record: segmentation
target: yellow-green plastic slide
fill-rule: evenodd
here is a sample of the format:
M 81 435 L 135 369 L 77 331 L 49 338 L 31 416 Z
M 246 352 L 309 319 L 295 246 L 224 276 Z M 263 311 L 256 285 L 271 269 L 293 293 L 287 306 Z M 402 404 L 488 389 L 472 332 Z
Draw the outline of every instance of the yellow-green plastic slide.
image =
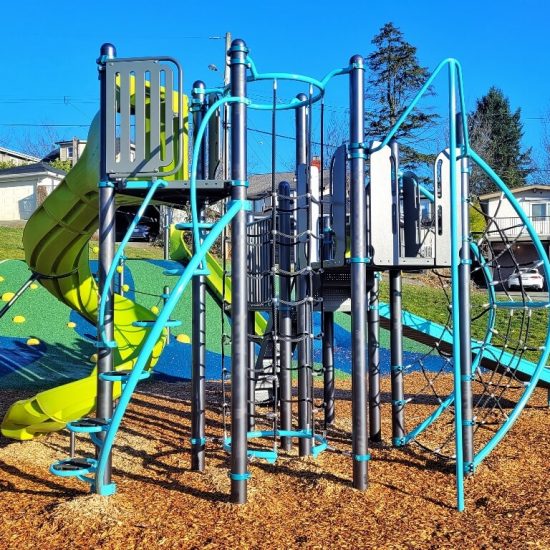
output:
M 223 301 L 223 268 L 217 260 L 211 253 L 207 253 L 205 262 L 209 275 L 205 276 L 208 285 L 221 305 Z M 176 229 L 173 225 L 170 228 L 170 254 L 172 259 L 177 261 L 186 262 L 192 257 L 192 252 L 184 240 L 184 232 Z M 255 333 L 258 335 L 263 335 L 267 327 L 267 320 L 258 312 L 255 313 Z M 226 277 L 225 284 L 225 299 L 228 304 L 231 304 L 231 277 Z
M 91 126 L 86 149 L 78 162 L 59 185 L 36 210 L 25 226 L 23 242 L 27 264 L 33 271 L 52 278 L 39 281 L 48 291 L 95 325 L 98 308 L 97 287 L 89 266 L 89 240 L 98 228 L 99 134 L 99 117 L 95 117 Z M 31 398 L 18 401 L 9 408 L 1 424 L 2 434 L 7 437 L 22 440 L 32 439 L 35 435 L 61 429 L 70 421 L 88 415 L 95 409 L 97 380 L 95 369 L 88 377 L 41 392 Z M 114 363 L 117 370 L 133 368 L 149 328 L 134 327 L 132 323 L 138 320 L 154 320 L 156 316 L 152 312 L 124 297 L 115 294 L 115 340 L 118 346 L 114 351 Z M 155 364 L 163 348 L 165 340 L 163 336 L 158 342 L 151 357 L 149 368 Z M 120 396 L 120 383 L 114 383 L 114 398 Z

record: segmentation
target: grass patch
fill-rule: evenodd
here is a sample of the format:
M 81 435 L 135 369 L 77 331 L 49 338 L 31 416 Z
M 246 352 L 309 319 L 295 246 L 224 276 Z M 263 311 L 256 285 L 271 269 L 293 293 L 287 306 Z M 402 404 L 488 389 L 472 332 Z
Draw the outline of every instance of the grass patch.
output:
M 14 259 L 25 260 L 25 255 L 22 243 L 23 231 L 24 227 L 0 227 L 0 260 Z M 163 259 L 163 250 L 161 247 L 152 245 L 147 243 L 129 243 L 125 250 L 125 255 L 131 259 Z M 90 242 L 90 259 L 97 259 L 97 254 L 93 249 L 98 246 L 98 241 L 93 238 Z

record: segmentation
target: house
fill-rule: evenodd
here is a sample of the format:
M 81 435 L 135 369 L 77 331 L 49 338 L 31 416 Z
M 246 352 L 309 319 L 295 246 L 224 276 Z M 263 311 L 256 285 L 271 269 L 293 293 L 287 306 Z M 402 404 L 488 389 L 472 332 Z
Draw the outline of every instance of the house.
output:
M 27 220 L 37 207 L 45 198 L 61 181 L 65 175 L 64 171 L 54 168 L 43 161 L 30 164 L 22 165 L 11 168 L 0 170 L 0 221 L 6 221 Z
M 11 164 L 15 166 L 19 166 L 25 164 L 38 162 L 40 159 L 31 155 L 15 151 L 4 147 L 0 147 L 0 163 L 6 163 Z
M 88 141 L 74 137 L 72 140 L 69 140 L 56 142 L 57 147 L 45 156 L 42 160 L 46 162 L 50 162 L 54 160 L 69 161 L 73 167 L 82 155 Z
M 493 254 L 499 256 L 500 273 L 497 278 L 501 281 L 506 281 L 513 271 L 520 267 L 533 267 L 539 257 L 523 222 L 508 200 L 501 200 L 502 193 L 496 192 L 479 196 L 480 205 L 488 220 L 495 218 L 495 224 L 489 224 L 487 230 L 487 237 L 493 250 Z M 544 185 L 529 185 L 510 190 L 513 194 L 537 233 L 547 254 L 550 252 L 550 186 Z M 512 254 L 506 252 L 507 247 L 511 250 Z

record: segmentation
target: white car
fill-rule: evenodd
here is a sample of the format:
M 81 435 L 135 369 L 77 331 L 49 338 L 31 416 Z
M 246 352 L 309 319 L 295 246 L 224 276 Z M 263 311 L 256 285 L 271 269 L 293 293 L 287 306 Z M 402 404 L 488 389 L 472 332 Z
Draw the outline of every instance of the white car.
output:
M 512 274 L 508 279 L 508 289 L 519 288 L 533 288 L 538 290 L 542 290 L 544 286 L 544 277 L 540 274 L 536 268 L 522 268 Z

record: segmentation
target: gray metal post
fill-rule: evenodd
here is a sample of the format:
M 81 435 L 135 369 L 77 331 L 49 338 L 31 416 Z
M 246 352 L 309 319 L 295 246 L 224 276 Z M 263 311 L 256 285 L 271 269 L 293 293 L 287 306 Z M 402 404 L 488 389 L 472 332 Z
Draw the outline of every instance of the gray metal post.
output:
M 248 429 L 253 430 L 255 426 L 256 402 L 255 404 L 256 386 L 256 372 L 255 342 L 251 337 L 249 340 L 248 372 Z M 255 330 L 255 311 L 249 311 L 248 316 L 248 334 L 254 334 Z
M 322 354 L 324 382 L 324 406 L 325 426 L 327 427 L 334 422 L 335 383 L 334 380 L 334 313 L 331 311 L 325 311 L 323 317 L 323 337 Z
M 310 336 L 310 324 L 307 320 L 310 316 L 310 305 L 305 299 L 308 294 L 308 275 L 298 275 L 297 280 L 296 300 L 305 302 L 297 306 L 297 332 L 302 338 L 298 344 L 298 426 L 301 431 L 311 431 L 312 407 L 312 374 L 310 360 L 311 354 L 309 350 L 312 343 Z M 303 105 L 296 109 L 296 168 L 307 163 L 307 106 Z M 299 438 L 299 456 L 307 456 L 311 454 L 312 442 L 310 438 Z M 303 101 L 307 99 L 306 94 L 298 94 L 297 99 Z
M 366 268 L 367 246 L 366 200 L 364 158 L 364 148 L 360 145 L 364 138 L 364 63 L 362 55 L 354 55 L 349 62 L 353 67 L 350 73 L 350 143 L 354 145 L 351 149 L 350 190 L 351 283 L 352 376 L 352 442 L 353 464 L 353 487 L 364 491 L 368 485 L 368 463 L 367 384 L 367 318 L 367 289 Z
M 401 274 L 400 270 L 394 269 L 389 270 L 390 286 L 390 350 L 391 386 L 392 408 L 392 439 L 393 445 L 398 446 L 402 445 L 404 434 L 404 393 L 402 363 L 403 365 L 402 334 L 402 306 L 401 283 Z
M 280 346 L 280 424 L 281 430 L 292 430 L 292 376 L 291 372 L 292 362 L 292 315 L 291 307 L 282 302 L 290 303 L 291 299 L 291 279 L 287 276 L 281 276 L 280 281 L 280 296 L 281 304 L 279 308 L 280 316 L 279 326 L 281 335 Z M 278 191 L 280 204 L 279 217 L 280 231 L 287 235 L 291 235 L 291 213 L 292 203 L 290 199 L 290 186 L 288 182 L 284 181 L 279 183 Z M 281 270 L 288 273 L 291 269 L 291 247 L 292 241 L 289 237 L 281 237 L 279 248 L 279 265 Z M 287 451 L 291 449 L 292 443 L 291 438 L 284 437 L 280 439 L 282 449 Z
M 324 404 L 325 428 L 334 423 L 334 406 L 335 392 L 334 369 L 334 312 L 325 310 L 322 314 L 323 316 L 323 335 L 322 350 L 324 385 Z M 330 225 L 331 217 L 325 216 L 323 220 L 323 261 L 332 259 L 332 253 L 333 237 Z
M 231 464 L 231 501 L 235 503 L 245 503 L 247 498 L 247 422 L 247 372 L 248 366 L 247 265 L 246 210 L 241 210 L 233 219 L 231 228 L 232 248 L 231 264 L 232 284 L 232 352 L 231 379 L 231 433 L 232 441 Z M 247 188 L 245 184 L 247 177 L 247 111 L 245 103 L 234 103 L 231 107 L 231 178 L 233 182 L 231 199 L 241 201 L 247 200 Z M 235 39 L 230 49 L 231 57 L 231 96 L 236 97 L 246 97 L 246 67 L 244 63 L 248 50 L 243 40 Z
M 403 369 L 403 354 L 402 341 L 403 335 L 402 316 L 401 271 L 397 269 L 390 269 L 389 273 L 390 285 L 390 357 L 391 381 L 392 411 L 392 443 L 396 446 L 402 445 L 404 434 L 404 392 Z M 398 176 L 399 168 L 399 148 L 396 140 L 391 140 L 390 146 L 393 163 L 393 171 L 392 176 L 395 180 L 395 188 L 399 194 Z M 399 226 L 400 213 L 398 208 L 395 214 L 398 231 L 400 231 Z
M 105 74 L 105 64 L 116 56 L 116 48 L 111 44 L 106 43 L 101 46 L 98 63 L 100 86 L 100 107 L 101 111 L 100 128 L 100 168 L 99 175 L 101 184 L 99 191 L 99 244 L 98 291 L 100 296 L 103 292 L 108 272 L 114 259 L 115 245 L 115 215 L 116 209 L 114 188 L 110 183 L 106 168 L 106 106 L 108 99 L 107 81 Z M 96 417 L 102 419 L 111 419 L 113 412 L 113 386 L 112 382 L 101 380 L 98 375 L 97 384 L 97 396 Z M 107 340 L 113 341 L 114 337 L 114 285 L 112 280 L 107 293 L 107 302 L 105 311 L 104 332 Z M 97 375 L 114 370 L 113 349 L 98 344 L 98 354 Z M 107 464 L 103 481 L 104 488 L 111 485 L 112 465 L 112 457 L 110 454 Z M 96 435 L 102 440 L 105 436 L 105 432 L 100 432 Z M 98 331 L 103 327 L 98 327 Z
M 369 427 L 370 439 L 373 443 L 382 441 L 381 424 L 380 362 L 380 327 L 379 304 L 379 280 L 375 273 L 373 285 L 369 297 L 369 309 L 367 314 L 368 330 L 368 350 L 369 372 Z
M 170 249 L 169 251 L 170 243 L 170 216 L 168 212 L 168 207 L 164 206 L 163 223 L 163 256 L 164 260 L 170 260 Z
M 473 459 L 474 455 L 473 440 L 473 399 L 471 382 L 472 378 L 471 329 L 470 285 L 471 273 L 469 208 L 470 204 L 469 197 L 469 170 L 468 159 L 464 156 L 461 160 L 461 189 L 460 193 L 462 238 L 462 246 L 460 251 L 459 280 L 460 333 L 461 339 L 461 373 L 463 454 L 465 473 L 469 474 L 473 473 Z M 462 113 L 457 113 L 457 146 L 462 147 L 464 143 L 464 139 Z
M 192 281 L 192 389 L 191 412 L 192 419 L 191 424 L 191 470 L 204 471 L 205 465 L 205 419 L 206 397 L 205 389 L 206 355 L 206 287 L 203 275 L 195 275 Z M 197 178 L 204 179 L 206 170 L 205 140 L 202 144 L 196 142 L 199 127 L 203 118 L 205 106 L 205 93 L 197 90 L 205 90 L 205 83 L 197 80 L 193 85 L 193 127 L 194 147 L 200 147 L 197 169 Z M 203 222 L 204 208 L 202 202 L 199 206 L 199 222 Z M 193 252 L 197 250 L 199 243 L 193 242 Z

